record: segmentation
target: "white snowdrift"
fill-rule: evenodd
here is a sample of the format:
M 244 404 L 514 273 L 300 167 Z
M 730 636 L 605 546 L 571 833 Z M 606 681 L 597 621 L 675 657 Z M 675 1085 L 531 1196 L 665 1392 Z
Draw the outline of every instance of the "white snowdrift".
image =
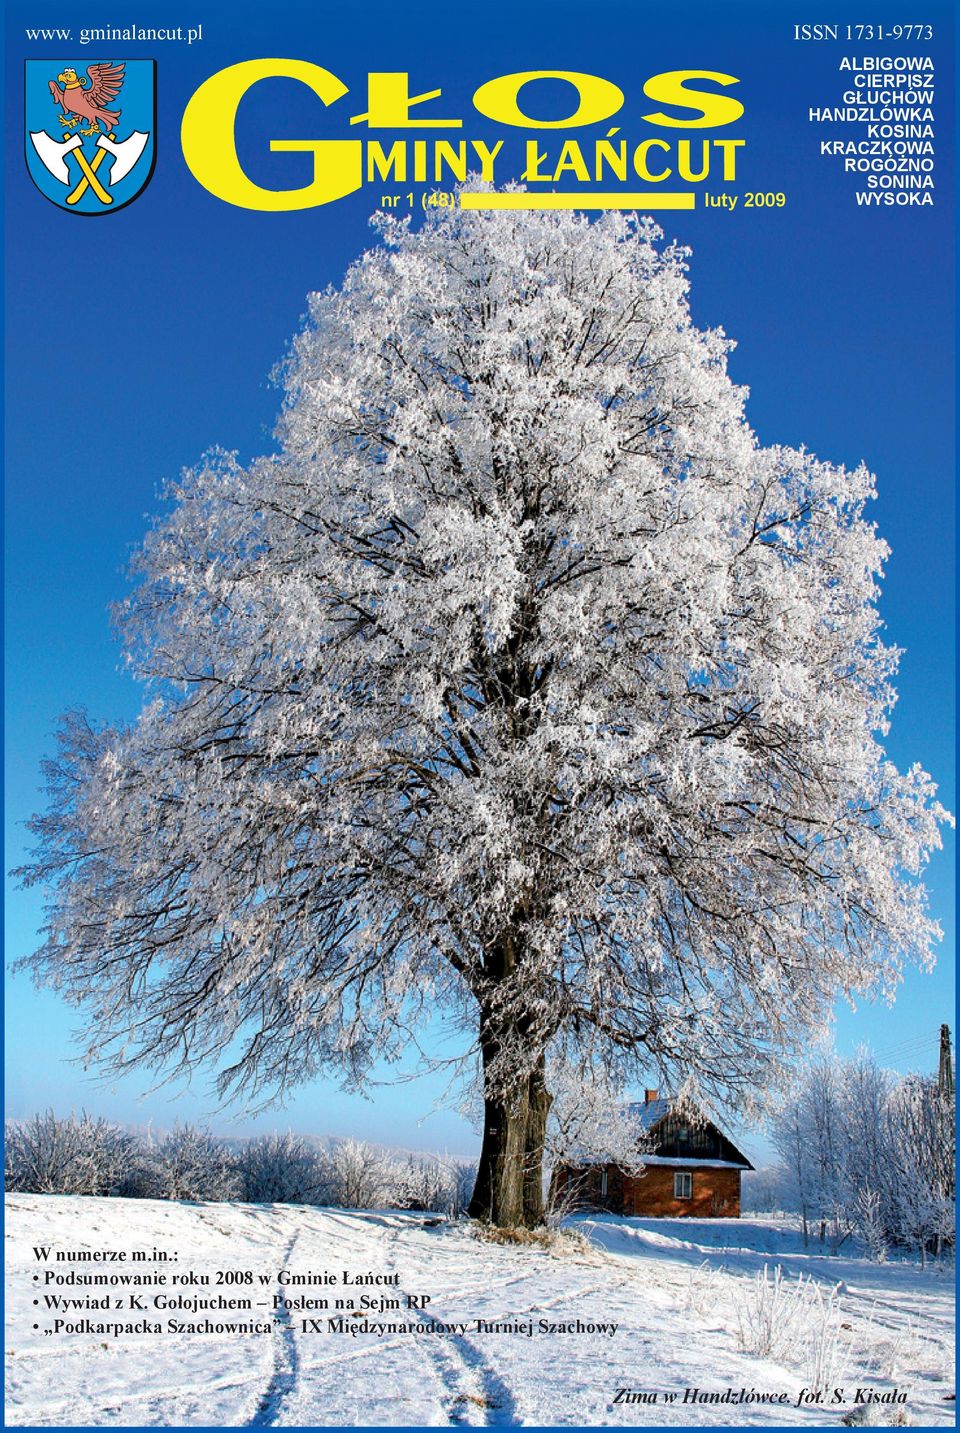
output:
M 854 1257 L 828 1258 L 805 1252 L 787 1225 L 770 1220 L 576 1220 L 594 1247 L 562 1254 L 477 1241 L 464 1226 L 429 1225 L 423 1215 L 231 1204 L 197 1204 L 15 1195 L 7 1197 L 7 1424 L 48 1426 L 587 1425 L 682 1427 L 691 1423 L 743 1426 L 832 1426 L 850 1409 L 856 1388 L 907 1390 L 906 1419 L 926 1426 L 952 1423 L 953 1284 L 946 1272 L 894 1263 L 878 1268 Z M 796 1407 L 797 1395 L 812 1382 L 799 1347 L 774 1363 L 739 1351 L 737 1314 L 765 1263 L 782 1265 L 786 1276 L 813 1275 L 828 1292 L 841 1280 L 841 1323 L 836 1339 L 845 1402 L 828 1408 Z M 47 1296 L 103 1295 L 103 1288 L 44 1283 L 50 1268 L 58 1273 L 155 1269 L 211 1276 L 211 1282 L 165 1289 L 190 1296 L 248 1296 L 259 1305 L 252 1313 L 159 1311 L 140 1292 L 147 1309 L 63 1311 L 47 1306 Z M 47 1332 L 57 1319 L 98 1321 L 261 1320 L 273 1329 L 268 1334 L 206 1333 L 121 1334 Z M 343 1318 L 344 1333 L 328 1330 L 329 1312 L 271 1309 L 277 1295 L 399 1297 L 402 1311 Z M 38 1246 L 61 1250 L 158 1250 L 177 1255 L 176 1264 L 37 1261 Z M 346 1270 L 400 1277 L 377 1287 L 283 1286 L 276 1281 L 282 1268 L 302 1274 Z M 685 1389 L 717 1394 L 729 1388 L 788 1395 L 785 1405 L 682 1402 Z M 252 1273 L 255 1283 L 215 1284 L 217 1270 Z M 616 1402 L 622 1388 L 657 1396 L 655 1403 Z M 519 1332 L 479 1332 L 476 1320 L 513 1325 Z M 406 1294 L 431 1296 L 424 1312 L 405 1307 Z M 376 1327 L 398 1321 L 420 1330 L 402 1333 Z M 440 1326 L 467 1325 L 463 1331 L 437 1333 Z M 312 1316 L 323 1331 L 301 1327 Z

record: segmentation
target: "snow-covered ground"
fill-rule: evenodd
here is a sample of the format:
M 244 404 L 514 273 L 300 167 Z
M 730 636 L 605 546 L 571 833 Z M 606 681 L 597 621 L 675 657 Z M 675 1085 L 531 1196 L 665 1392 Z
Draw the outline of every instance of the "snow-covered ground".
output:
M 892 1262 L 881 1267 L 851 1256 L 827 1257 L 805 1250 L 786 1221 L 756 1219 L 702 1221 L 581 1219 L 572 1222 L 591 1242 L 558 1252 L 477 1241 L 467 1229 L 406 1213 L 12 1195 L 7 1197 L 7 1424 L 48 1426 L 159 1425 L 408 1425 L 835 1426 L 851 1411 L 856 1388 L 907 1392 L 905 1407 L 872 1406 L 884 1421 L 930 1426 L 953 1423 L 953 1291 L 951 1271 Z M 817 1280 L 826 1310 L 815 1316 L 816 1290 L 784 1343 L 791 1304 L 772 1330 L 782 1346 L 764 1357 L 742 1351 L 739 1328 L 757 1315 L 757 1279 L 778 1265 L 793 1291 L 799 1273 Z M 87 1288 L 46 1279 L 74 1272 L 167 1274 L 163 1295 L 250 1299 L 247 1312 L 156 1310 L 156 1284 L 137 1293 L 147 1311 L 115 1306 L 123 1285 Z M 175 1251 L 176 1263 L 55 1260 L 56 1251 Z M 57 1317 L 68 1322 L 160 1322 L 164 1333 L 50 1332 Z M 271 1333 L 167 1332 L 167 1320 L 256 1321 Z M 787 1395 L 783 1404 L 682 1402 L 687 1389 Z M 797 1407 L 798 1394 L 813 1385 L 816 1359 L 830 1386 L 844 1389 L 842 1403 Z M 361 1315 L 334 1311 L 334 1298 L 397 1298 L 401 1309 Z M 100 1297 L 111 1295 L 111 1308 L 63 1311 L 48 1305 L 48 1296 Z M 273 1309 L 274 1298 L 329 1298 L 329 1310 Z M 281 1273 L 334 1274 L 337 1284 L 285 1284 Z M 388 1276 L 379 1286 L 343 1286 L 343 1271 Z M 478 1330 L 477 1320 L 520 1326 L 515 1332 Z M 172 1283 L 172 1274 L 210 1277 L 210 1283 Z M 425 1309 L 407 1307 L 406 1296 L 431 1296 Z M 656 1401 L 616 1401 L 622 1389 Z M 418 1334 L 376 1327 L 393 1323 L 419 1327 Z

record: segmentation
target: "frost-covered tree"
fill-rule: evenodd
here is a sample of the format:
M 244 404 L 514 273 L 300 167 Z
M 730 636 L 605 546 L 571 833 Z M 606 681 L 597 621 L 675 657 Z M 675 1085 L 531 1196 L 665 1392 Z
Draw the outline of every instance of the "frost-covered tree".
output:
M 883 1193 L 890 1181 L 890 1140 L 888 1136 L 888 1113 L 894 1079 L 865 1048 L 860 1048 L 853 1060 L 845 1062 L 843 1073 L 844 1131 L 846 1147 L 844 1158 L 846 1191 L 845 1200 L 853 1219 L 876 1254 L 879 1249 L 876 1232 L 877 1216 L 883 1214 Z
M 820 1227 L 820 1240 L 824 1241 L 829 1227 L 835 1249 L 850 1231 L 846 1175 L 848 1148 L 848 1111 L 844 1093 L 842 1064 L 834 1058 L 824 1058 L 810 1068 L 806 1087 L 808 1144 L 807 1155 L 814 1204 Z
M 888 1222 L 895 1238 L 918 1249 L 924 1261 L 928 1248 L 939 1255 L 944 1243 L 955 1242 L 956 1166 L 955 1131 L 956 1116 L 954 1091 L 942 1089 L 933 1077 L 910 1076 L 893 1091 L 888 1107 L 888 1134 L 890 1149 L 890 1182 Z
M 858 1221 L 861 1193 L 874 1191 L 887 1158 L 884 1074 L 864 1051 L 853 1061 L 845 1061 L 831 1053 L 809 1060 L 801 1069 L 794 1084 L 771 1120 L 771 1139 L 783 1162 L 785 1193 L 801 1214 L 805 1243 L 811 1221 L 817 1224 L 821 1243 L 829 1234 L 834 1250 L 849 1236 Z
M 568 1063 L 553 1061 L 548 1063 L 548 1081 L 551 1097 L 551 1106 L 546 1128 L 545 1151 L 547 1162 L 553 1168 L 564 1163 L 572 1165 L 597 1160 L 616 1164 L 626 1172 L 639 1173 L 643 1166 L 642 1150 L 649 1147 L 649 1140 L 643 1129 L 636 1109 L 627 1103 L 622 1089 L 611 1084 L 602 1071 L 585 1071 Z
M 802 1214 L 805 1240 L 810 1220 L 819 1222 L 821 1241 L 829 1234 L 835 1248 L 857 1228 L 873 1258 L 882 1259 L 889 1244 L 912 1246 L 924 1257 L 928 1249 L 938 1254 L 945 1243 L 953 1243 L 955 1228 L 955 1102 L 952 1089 L 943 1089 L 935 1078 L 913 1075 L 896 1080 L 862 1049 L 852 1061 L 825 1055 L 806 1064 L 771 1123 L 771 1136 L 783 1162 L 782 1169 L 787 1197 Z
M 939 832 L 930 779 L 917 767 L 901 776 L 882 753 L 896 655 L 880 643 L 875 598 L 885 547 L 863 515 L 873 479 L 795 450 L 758 445 L 726 368 L 727 340 L 690 322 L 684 256 L 643 219 L 442 211 L 420 231 L 386 220 L 380 245 L 353 265 L 340 290 L 317 294 L 288 364 L 278 452 L 245 468 L 219 454 L 173 487 L 171 509 L 146 538 L 123 624 L 133 665 L 149 686 L 141 717 L 129 728 L 104 730 L 76 715 L 66 720 L 29 878 L 55 887 L 48 931 L 33 968 L 85 1006 L 94 1059 L 181 1069 L 231 1050 L 221 1089 L 274 1093 L 331 1068 L 360 1083 L 375 1057 L 394 1054 L 418 1022 L 444 1007 L 462 1018 L 482 1061 L 485 1130 L 471 1212 L 507 1224 L 541 1218 L 547 1049 L 675 1086 L 692 1071 L 704 1089 L 738 1101 L 768 1079 L 841 992 L 891 993 L 904 960 L 926 960 L 934 933 L 918 876 Z
M 771 1121 L 771 1141 L 779 1157 L 785 1207 L 800 1213 L 804 1245 L 808 1243 L 812 1195 L 812 1181 L 809 1176 L 806 1152 L 807 1118 L 802 1099 L 788 1097 L 776 1111 Z

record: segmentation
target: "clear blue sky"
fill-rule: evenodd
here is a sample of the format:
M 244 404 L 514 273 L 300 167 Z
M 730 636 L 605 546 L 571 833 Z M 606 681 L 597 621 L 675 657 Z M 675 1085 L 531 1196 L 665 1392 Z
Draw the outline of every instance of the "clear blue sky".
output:
M 26 44 L 26 25 L 78 26 L 107 19 L 53 0 L 42 8 L 8 5 L 7 28 L 7 868 L 23 858 L 25 818 L 39 805 L 39 766 L 61 710 L 78 704 L 112 720 L 134 715 L 140 694 L 122 670 L 106 608 L 126 592 L 125 564 L 158 504 L 157 487 L 215 443 L 251 456 L 268 448 L 279 395 L 267 378 L 301 320 L 307 292 L 332 282 L 373 238 L 366 224 L 381 187 L 314 211 L 276 216 L 231 210 L 200 189 L 185 168 L 177 139 L 184 103 L 203 78 L 237 60 L 277 54 L 313 60 L 338 74 L 351 89 L 349 114 L 363 109 L 366 70 L 410 70 L 413 89 L 444 88 L 444 112 L 465 116 L 464 136 L 490 137 L 493 127 L 470 112 L 470 95 L 490 77 L 523 69 L 578 69 L 609 78 L 627 93 L 622 132 L 643 137 L 645 76 L 674 68 L 710 68 L 738 76 L 746 115 L 734 128 L 746 141 L 737 190 L 784 190 L 783 209 L 663 215 L 666 233 L 692 245 L 692 308 L 699 324 L 723 326 L 738 343 L 731 372 L 751 389 L 748 414 L 762 442 L 804 443 L 822 457 L 853 464 L 863 458 L 879 476 L 874 517 L 893 550 L 881 604 L 890 640 L 905 648 L 889 752 L 900 766 L 917 760 L 936 776 L 947 805 L 954 808 L 953 339 L 951 9 L 926 7 L 938 31 L 935 207 L 860 210 L 838 160 L 819 156 L 820 131 L 805 120 L 808 104 L 840 103 L 839 55 L 875 52 L 876 46 L 795 43 L 790 35 L 796 7 L 544 3 L 486 4 L 470 13 L 447 4 L 230 7 L 124 5 L 121 23 L 204 25 L 202 45 L 118 44 L 109 58 L 151 56 L 159 59 L 159 158 L 150 188 L 117 215 L 87 221 L 53 208 L 31 186 L 19 148 L 24 58 L 74 59 L 78 44 Z M 445 1089 L 442 1078 L 378 1089 L 368 1102 L 313 1083 L 284 1111 L 230 1123 L 201 1085 L 173 1100 L 169 1090 L 144 1098 L 141 1079 L 105 1087 L 67 1061 L 75 1015 L 20 977 L 7 981 L 7 1113 L 84 1106 L 121 1120 L 162 1124 L 208 1114 L 218 1129 L 294 1128 L 468 1151 L 474 1139 L 454 1113 L 429 1113 Z M 939 1022 L 953 1019 L 953 844 L 930 870 L 931 904 L 947 933 L 934 975 L 910 974 L 895 1007 L 839 1011 L 835 1037 L 843 1053 L 866 1040 L 898 1067 L 933 1068 Z M 244 103 L 238 133 L 242 156 L 263 183 L 306 183 L 305 156 L 266 154 L 264 136 L 334 136 L 333 120 L 290 83 L 274 82 Z M 30 948 L 42 913 L 39 895 L 8 889 L 7 959 Z M 833 8 L 842 22 L 866 18 L 845 2 Z M 902 20 L 900 11 L 880 3 L 871 19 Z M 463 1047 L 447 1034 L 445 1052 Z

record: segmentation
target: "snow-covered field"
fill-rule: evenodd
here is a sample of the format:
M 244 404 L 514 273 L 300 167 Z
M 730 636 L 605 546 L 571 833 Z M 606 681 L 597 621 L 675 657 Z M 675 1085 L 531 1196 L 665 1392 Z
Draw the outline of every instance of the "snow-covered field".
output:
M 15 1425 L 249 1425 L 253 1426 L 408 1425 L 836 1426 L 852 1410 L 856 1388 L 907 1392 L 904 1406 L 859 1405 L 858 1419 L 930 1426 L 954 1422 L 952 1271 L 807 1253 L 786 1221 L 756 1219 L 696 1221 L 598 1219 L 573 1221 L 591 1242 L 558 1252 L 480 1242 L 463 1226 L 429 1223 L 429 1216 L 403 1213 L 13 1195 L 7 1197 L 7 1423 Z M 816 1289 L 785 1339 L 792 1303 L 777 1314 L 773 1351 L 764 1357 L 742 1351 L 738 1328 L 757 1315 L 757 1277 L 779 1264 L 793 1291 L 798 1273 L 816 1279 L 825 1309 L 815 1315 Z M 166 1275 L 166 1286 L 139 1289 L 145 1311 L 127 1308 L 130 1285 L 83 1287 L 55 1283 L 56 1276 L 88 1273 Z M 248 1311 L 155 1309 L 154 1294 L 250 1300 Z M 163 1333 L 49 1332 L 57 1318 L 70 1322 L 160 1322 Z M 784 1404 L 682 1402 L 686 1389 L 787 1395 Z M 166 1331 L 169 1320 L 260 1321 L 271 1333 Z M 842 1403 L 797 1406 L 798 1394 L 814 1385 L 817 1361 L 830 1386 L 844 1389 Z M 335 1298 L 359 1300 L 397 1299 L 400 1309 L 362 1314 L 334 1310 Z M 65 1311 L 48 1305 L 48 1297 L 101 1298 L 107 1291 L 111 1307 Z M 126 1261 L 56 1260 L 56 1251 L 127 1251 Z M 274 1309 L 274 1299 L 328 1298 L 326 1310 Z M 130 1262 L 133 1250 L 177 1254 L 176 1262 Z M 384 1277 L 378 1286 L 343 1285 L 343 1271 Z M 520 1326 L 515 1332 L 478 1330 L 477 1320 Z M 282 1270 L 315 1277 L 311 1284 L 284 1284 Z M 615 1401 L 623 1388 L 656 1401 Z M 425 1308 L 408 1307 L 407 1295 L 431 1297 Z M 173 1285 L 173 1273 L 202 1281 Z M 337 1278 L 333 1285 L 315 1282 L 325 1271 Z M 391 1332 L 391 1322 L 422 1331 Z

